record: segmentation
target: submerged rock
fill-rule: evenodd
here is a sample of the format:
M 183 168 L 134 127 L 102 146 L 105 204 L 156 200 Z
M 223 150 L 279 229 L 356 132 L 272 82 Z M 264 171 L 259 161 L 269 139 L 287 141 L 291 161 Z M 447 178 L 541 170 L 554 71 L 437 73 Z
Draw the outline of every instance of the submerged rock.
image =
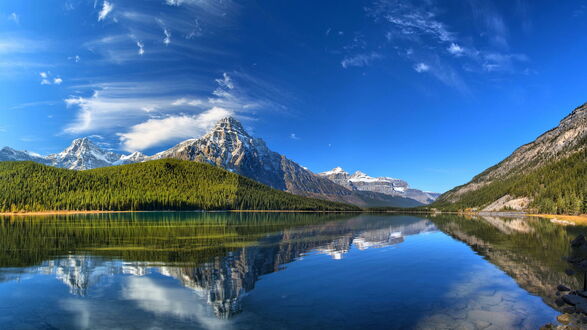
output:
M 571 246 L 574 247 L 578 247 L 586 243 L 585 235 L 581 234 L 571 241 Z
M 571 315 L 566 313 L 564 314 L 562 314 L 557 317 L 557 321 L 558 321 L 563 324 L 569 324 L 571 320 Z
M 574 305 L 583 304 L 587 304 L 587 298 L 582 297 L 577 295 L 571 294 L 561 297 L 567 303 L 574 306 Z

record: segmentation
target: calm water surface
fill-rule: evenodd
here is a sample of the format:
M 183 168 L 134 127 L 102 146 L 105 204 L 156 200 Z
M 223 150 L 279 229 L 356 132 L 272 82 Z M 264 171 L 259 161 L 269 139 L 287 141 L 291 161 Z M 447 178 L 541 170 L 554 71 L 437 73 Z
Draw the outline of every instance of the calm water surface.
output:
M 576 286 L 579 280 L 564 275 L 565 263 L 560 258 L 567 254 L 568 240 L 587 228 L 554 224 L 544 219 L 465 218 L 454 216 L 421 217 L 417 216 L 381 215 L 234 213 L 138 213 L 124 214 L 22 218 L 0 218 L 0 329 L 120 329 L 216 328 L 253 329 L 321 329 L 325 328 L 374 329 L 419 329 L 440 328 L 487 329 L 536 328 L 556 319 L 554 287 L 561 283 Z

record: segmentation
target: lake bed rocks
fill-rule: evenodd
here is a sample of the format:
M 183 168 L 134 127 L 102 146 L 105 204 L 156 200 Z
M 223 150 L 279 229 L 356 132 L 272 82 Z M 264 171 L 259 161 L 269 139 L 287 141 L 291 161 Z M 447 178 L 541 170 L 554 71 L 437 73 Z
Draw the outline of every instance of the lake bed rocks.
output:
M 557 321 L 564 325 L 558 325 L 548 324 L 540 329 L 582 329 L 587 328 L 587 240 L 584 234 L 580 234 L 570 242 L 571 250 L 571 255 L 566 258 L 567 262 L 573 267 L 564 271 L 568 276 L 574 276 L 577 272 L 583 276 L 583 286 L 582 290 L 574 290 L 563 284 L 558 284 L 556 294 L 562 297 L 556 299 L 555 303 L 563 313 L 557 317 Z

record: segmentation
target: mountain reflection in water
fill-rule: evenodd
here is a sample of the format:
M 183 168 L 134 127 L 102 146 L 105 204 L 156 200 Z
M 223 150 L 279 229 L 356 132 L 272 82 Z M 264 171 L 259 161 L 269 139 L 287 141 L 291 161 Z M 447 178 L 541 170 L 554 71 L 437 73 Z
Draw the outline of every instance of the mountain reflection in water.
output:
M 137 213 L 35 218 L 5 218 L 0 221 L 0 245 L 5 252 L 0 258 L 0 281 L 6 283 L 25 283 L 36 276 L 48 276 L 68 285 L 68 295 L 59 300 L 62 310 L 78 315 L 77 327 L 115 327 L 121 323 L 93 325 L 85 309 L 100 309 L 104 314 L 109 307 L 98 303 L 96 298 L 114 300 L 133 314 L 137 306 L 144 312 L 191 320 L 199 327 L 229 326 L 228 320 L 243 313 L 237 323 L 240 328 L 292 326 L 283 320 L 263 325 L 256 323 L 274 308 L 294 308 L 287 314 L 311 314 L 317 306 L 281 305 L 285 298 L 302 292 L 320 302 L 331 290 L 352 291 L 351 285 L 367 285 L 372 280 L 376 290 L 360 305 L 366 308 L 364 319 L 354 317 L 358 326 L 370 321 L 371 326 L 380 327 L 385 319 L 379 312 L 398 313 L 396 323 L 386 327 L 434 327 L 465 322 L 479 328 L 491 325 L 525 327 L 530 328 L 554 317 L 554 288 L 561 283 L 576 286 L 578 280 L 564 275 L 565 262 L 560 258 L 568 253 L 568 241 L 584 228 L 576 226 L 563 227 L 541 219 L 466 218 L 446 215 L 431 217 L 294 213 Z M 321 270 L 322 292 L 307 292 L 310 281 L 294 281 L 286 275 L 279 277 L 283 283 L 274 284 L 276 276 L 263 280 L 264 276 L 284 269 L 294 267 L 291 272 L 311 276 L 312 271 Z M 460 245 L 457 241 L 463 242 L 512 278 L 527 292 L 502 293 L 502 286 L 514 291 L 509 278 Z M 352 323 L 342 322 L 346 315 L 333 313 L 333 316 L 307 327 L 333 326 L 352 327 Z M 324 279 L 324 272 L 331 273 L 335 269 L 350 274 L 357 279 Z M 286 286 L 289 293 L 271 297 L 270 285 Z M 403 251 L 388 250 L 396 246 L 401 247 L 411 236 L 419 238 Z M 496 321 L 496 313 L 502 313 L 496 306 L 513 310 L 510 316 Z M 426 269 L 431 266 L 448 265 L 443 274 L 436 274 L 437 269 Z M 479 287 L 491 287 L 470 295 L 471 283 Z M 0 327 L 22 321 L 0 319 Z M 300 270 L 296 259 L 312 265 Z M 15 288 L 3 289 L 0 282 L 0 292 L 15 293 Z M 474 278 L 463 276 L 467 265 Z M 256 296 L 258 283 L 266 283 Z M 52 320 L 54 324 L 69 324 L 62 320 Z M 540 296 L 544 305 L 530 295 Z M 474 301 L 466 303 L 463 294 Z M 461 300 L 460 304 L 452 304 L 454 298 Z M 8 307 L 0 301 L 0 310 Z M 258 306 L 267 299 L 273 302 Z M 351 265 L 361 261 L 361 267 Z

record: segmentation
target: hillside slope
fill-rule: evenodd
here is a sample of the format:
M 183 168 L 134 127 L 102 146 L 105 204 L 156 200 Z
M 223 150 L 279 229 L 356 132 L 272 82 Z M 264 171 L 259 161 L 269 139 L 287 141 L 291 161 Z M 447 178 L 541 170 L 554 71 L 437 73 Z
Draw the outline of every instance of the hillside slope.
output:
M 297 196 L 265 186 L 249 179 L 208 164 L 170 159 L 165 159 L 141 163 L 102 168 L 84 171 L 77 171 L 56 168 L 31 162 L 0 162 L 0 211 L 87 210 L 215 210 L 234 209 L 279 210 L 358 210 L 353 206 Z
M 577 108 L 560 122 L 559 126 L 543 134 L 534 141 L 519 148 L 507 158 L 473 178 L 469 183 L 455 188 L 440 196 L 433 207 L 456 209 L 472 208 L 496 211 L 503 209 L 513 209 L 517 210 L 530 209 L 551 213 L 574 213 L 587 212 L 587 193 L 586 189 L 587 175 L 587 160 L 586 156 L 587 142 L 587 103 Z

